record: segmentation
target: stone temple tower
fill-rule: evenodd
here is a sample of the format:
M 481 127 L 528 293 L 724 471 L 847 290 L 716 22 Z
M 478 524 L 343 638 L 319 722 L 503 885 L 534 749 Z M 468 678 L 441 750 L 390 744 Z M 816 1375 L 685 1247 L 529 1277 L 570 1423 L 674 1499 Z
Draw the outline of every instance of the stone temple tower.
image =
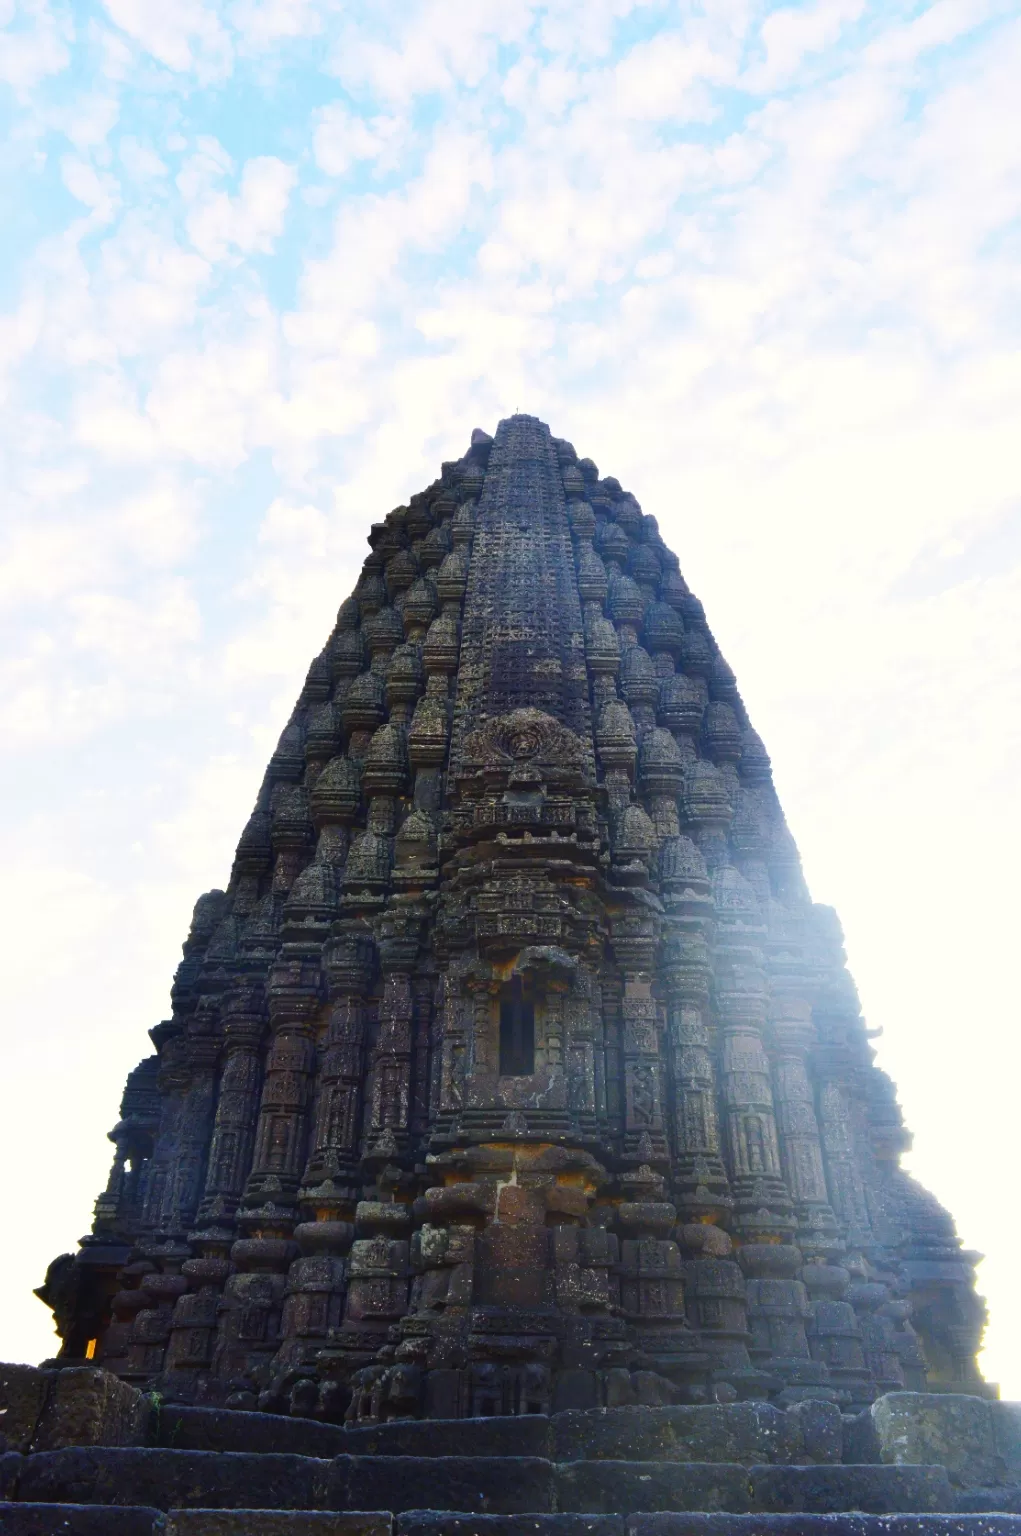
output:
M 907 1140 L 890 1080 L 875 1067 L 833 910 L 812 904 L 771 779 L 769 759 L 679 564 L 635 499 L 536 419 L 518 414 L 484 434 L 427 489 L 372 527 L 363 573 L 306 681 L 241 837 L 227 888 L 200 897 L 172 991 L 173 1011 L 125 1087 L 112 1174 L 78 1254 L 56 1259 L 39 1293 L 57 1314 L 63 1366 L 89 1360 L 170 1400 L 362 1421 L 539 1413 L 600 1406 L 824 1398 L 850 1412 L 895 1389 L 983 1393 L 974 1361 L 985 1313 L 949 1215 L 897 1166 Z

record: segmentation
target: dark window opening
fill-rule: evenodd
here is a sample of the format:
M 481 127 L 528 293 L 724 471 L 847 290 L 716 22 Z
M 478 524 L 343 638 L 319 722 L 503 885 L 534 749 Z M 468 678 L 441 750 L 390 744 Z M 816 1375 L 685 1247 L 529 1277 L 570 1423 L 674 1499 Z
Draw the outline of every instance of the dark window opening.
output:
M 500 1004 L 500 1028 L 499 1051 L 501 1076 L 531 1076 L 535 1070 L 535 1020 L 533 1000 L 525 994 L 521 978 L 515 977 L 501 989 Z

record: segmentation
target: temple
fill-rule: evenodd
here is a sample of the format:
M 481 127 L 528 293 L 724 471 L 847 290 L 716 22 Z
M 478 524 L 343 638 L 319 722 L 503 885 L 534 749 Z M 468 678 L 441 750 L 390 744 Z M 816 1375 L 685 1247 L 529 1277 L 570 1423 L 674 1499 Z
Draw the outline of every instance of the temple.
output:
M 812 903 L 772 781 L 769 758 L 678 562 L 634 497 L 536 419 L 519 414 L 472 436 L 468 453 L 369 532 L 370 553 L 273 754 L 226 887 L 200 896 L 172 990 L 172 1016 L 149 1031 L 155 1050 L 128 1076 L 111 1175 L 79 1252 L 55 1260 L 39 1293 L 54 1310 L 63 1348 L 50 1369 L 95 1366 L 167 1404 L 253 1411 L 358 1425 L 703 1404 L 837 1405 L 845 1422 L 891 1392 L 990 1395 L 975 1366 L 985 1312 L 949 1214 L 898 1166 L 908 1141 L 890 1079 L 876 1067 L 833 910 Z

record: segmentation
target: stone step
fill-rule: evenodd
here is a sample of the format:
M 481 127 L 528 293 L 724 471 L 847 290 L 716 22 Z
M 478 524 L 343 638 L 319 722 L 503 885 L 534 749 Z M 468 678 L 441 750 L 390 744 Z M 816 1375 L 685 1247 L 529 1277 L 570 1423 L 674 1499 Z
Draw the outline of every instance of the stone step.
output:
M 289 1453 L 329 1458 L 342 1454 L 434 1456 L 537 1456 L 551 1459 L 554 1440 L 551 1418 L 538 1415 L 479 1418 L 460 1420 L 399 1420 L 380 1425 L 347 1428 L 314 1420 L 253 1412 L 165 1405 L 149 1418 L 150 1442 L 163 1448 L 254 1453 Z
M 851 1509 L 875 1514 L 947 1510 L 958 1508 L 945 1468 L 883 1465 L 745 1466 L 741 1463 L 611 1460 L 556 1463 L 541 1457 L 399 1456 L 338 1456 L 329 1460 L 282 1453 L 246 1453 L 157 1448 L 80 1447 L 4 1459 L 20 1464 L 7 1479 L 6 1496 L 27 1503 L 75 1503 L 159 1508 L 280 1509 L 311 1511 L 386 1509 L 396 1513 L 414 1509 L 447 1510 L 467 1514 L 627 1514 L 632 1511 L 835 1512 Z
M 342 1456 L 327 1460 L 288 1454 L 199 1451 L 163 1448 L 77 1447 L 25 1456 L 15 1481 L 18 1500 L 32 1502 L 154 1506 L 158 1508 L 191 1507 L 315 1510 L 435 1508 L 471 1512 L 528 1513 L 554 1510 L 555 1470 L 549 1459 L 519 1457 L 382 1457 Z
M 414 1511 L 397 1518 L 394 1536 L 1021 1536 L 1021 1516 L 960 1515 L 941 1513 L 887 1515 L 859 1514 L 701 1513 L 697 1512 L 639 1513 L 626 1517 L 602 1516 L 588 1517 L 564 1514 L 528 1517 L 512 1516 L 463 1516 L 432 1511 Z M 250 1532 L 231 1532 L 229 1536 L 264 1536 L 262 1531 L 253 1526 Z M 278 1536 L 275 1529 L 265 1536 Z
M 168 1512 L 164 1526 L 153 1536 L 393 1536 L 394 1517 L 386 1512 L 304 1512 L 264 1510 L 231 1511 L 178 1509 Z
M 742 1463 L 746 1465 L 840 1462 L 842 1443 L 842 1419 L 837 1405 L 819 1401 L 805 1402 L 795 1413 L 782 1411 L 765 1402 L 753 1401 L 724 1405 L 700 1405 L 665 1407 L 630 1407 L 563 1412 L 552 1417 L 552 1458 L 558 1461 L 604 1460 Z
M 503 1456 L 524 1456 L 554 1459 L 555 1425 L 560 1416 L 523 1415 L 453 1420 L 398 1420 L 380 1425 L 348 1428 L 342 1450 L 361 1455 L 414 1456 L 447 1455 L 498 1457 Z
M 944 1468 L 930 1467 L 844 1466 L 806 1467 L 745 1467 L 741 1465 L 607 1461 L 560 1464 L 556 1469 L 557 1509 L 583 1513 L 625 1513 L 637 1509 L 653 1512 L 687 1511 L 744 1513 L 749 1511 L 826 1513 L 853 1510 L 877 1514 L 950 1510 L 956 1501 Z
M 583 1514 L 625 1514 L 637 1509 L 649 1511 L 672 1511 L 683 1510 L 744 1512 L 752 1507 L 749 1470 L 739 1464 L 613 1461 L 561 1463 L 557 1468 L 557 1507 L 559 1511 Z
M 0 1536 L 152 1536 L 161 1531 L 162 1513 L 151 1507 L 65 1503 L 0 1502 Z
M 348 1433 L 343 1426 L 310 1419 L 265 1413 L 163 1404 L 150 1412 L 148 1427 L 149 1443 L 158 1447 L 187 1450 L 253 1453 L 282 1453 L 330 1459 L 350 1449 Z
M 443 1509 L 466 1513 L 528 1514 L 553 1512 L 556 1508 L 556 1467 L 548 1460 L 534 1457 L 404 1456 L 342 1456 L 335 1461 L 331 1503 L 332 1508 L 388 1508 L 396 1513 L 412 1509 Z
M 796 1412 L 785 1412 L 763 1402 L 654 1408 L 634 1407 L 561 1412 L 550 1417 L 537 1415 L 446 1420 L 399 1420 L 373 1426 L 346 1428 L 306 1419 L 231 1410 L 163 1405 L 149 1417 L 150 1442 L 166 1448 L 261 1453 L 287 1453 L 329 1458 L 340 1454 L 422 1456 L 537 1456 L 559 1461 L 601 1460 L 741 1463 L 745 1465 L 823 1463 L 841 1461 L 842 1418 L 836 1405 L 812 1400 L 800 1405 Z
M 770 1512 L 828 1514 L 851 1510 L 871 1514 L 910 1514 L 944 1511 L 954 1508 L 955 1498 L 945 1468 L 938 1466 L 892 1466 L 867 1464 L 859 1465 L 804 1467 L 760 1467 L 751 1469 L 751 1508 Z
M 286 1454 L 250 1454 L 125 1447 L 74 1447 L 56 1451 L 36 1453 L 25 1458 L 17 1480 L 17 1499 L 25 1502 L 152 1506 L 164 1510 L 176 1507 L 254 1508 L 307 1510 L 344 1507 L 330 1498 L 333 1461 Z
M 166 1514 L 151 1507 L 0 1502 L 0 1536 L 1021 1536 L 1021 1515 L 936 1513 L 880 1515 L 866 1514 L 647 1512 L 629 1516 L 561 1514 L 471 1515 L 419 1509 L 396 1516 L 375 1512 L 319 1512 L 273 1509 L 172 1509 Z

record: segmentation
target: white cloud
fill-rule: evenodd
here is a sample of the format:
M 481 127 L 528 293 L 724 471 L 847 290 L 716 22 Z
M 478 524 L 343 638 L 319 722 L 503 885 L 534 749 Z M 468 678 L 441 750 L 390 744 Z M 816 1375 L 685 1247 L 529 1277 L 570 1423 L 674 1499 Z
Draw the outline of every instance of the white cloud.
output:
M 76 528 L 72 523 L 40 524 L 22 526 L 12 532 L 5 542 L 0 570 L 0 608 L 7 609 L 24 605 L 34 606 L 41 598 L 52 598 L 63 592 L 78 590 L 90 574 L 105 569 L 106 561 L 102 552 L 96 549 L 92 535 L 86 527 Z
M 87 162 L 69 154 L 62 159 L 61 166 L 62 178 L 67 189 L 75 199 L 91 209 L 94 223 L 108 223 L 115 213 L 119 200 L 119 188 L 114 178 L 99 172 Z
M 1010 16 L 1012 7 L 1003 0 L 937 0 L 904 24 L 891 26 L 870 45 L 866 55 L 871 62 L 896 65 L 911 63 L 928 50 L 949 44 L 976 28 L 991 15 L 999 13 Z
M 147 211 L 130 212 L 102 246 L 92 294 L 102 316 L 103 333 L 114 343 L 121 357 L 156 348 L 170 336 L 177 334 L 195 318 L 198 304 L 212 274 L 209 261 L 175 241 L 164 227 L 151 221 Z
M 233 162 L 231 156 L 219 141 L 211 135 L 199 135 L 195 141 L 195 147 L 176 178 L 176 186 L 187 203 L 191 203 L 203 196 L 207 196 L 219 181 L 233 170 Z M 188 147 L 188 140 L 182 135 L 174 134 L 168 142 L 168 147 L 175 151 L 181 151 Z
M 760 35 L 766 58 L 748 71 L 742 82 L 746 88 L 760 94 L 786 86 L 807 57 L 817 54 L 836 43 L 848 26 L 861 19 L 865 10 L 865 0 L 818 0 L 814 5 L 770 11 L 763 22 Z
M 344 84 L 356 94 L 370 93 L 385 103 L 406 105 L 417 96 L 480 84 L 495 59 L 498 48 L 525 35 L 538 9 L 530 0 L 478 0 L 469 8 L 447 0 L 424 0 L 412 9 L 390 0 L 375 13 L 381 24 L 371 30 L 353 24 L 342 31 L 333 52 L 333 68 Z
M 691 41 L 680 36 L 666 36 L 636 45 L 613 71 L 613 106 L 626 118 L 668 121 L 675 125 L 706 115 L 710 98 L 700 87 L 734 80 L 736 72 L 734 57 L 715 50 L 706 37 Z
M 81 447 L 93 450 L 99 459 L 119 463 L 152 459 L 157 445 L 152 423 L 146 418 L 122 377 L 111 373 L 90 378 L 88 387 L 79 396 L 73 421 L 74 439 Z
M 316 0 L 239 0 L 229 9 L 229 17 L 236 34 L 237 47 L 241 53 L 260 53 L 279 45 L 283 40 L 317 35 L 322 32 L 324 23 L 323 8 Z
M 400 290 L 396 270 L 405 253 L 439 248 L 461 226 L 475 192 L 491 186 L 494 165 L 489 145 L 482 137 L 448 129 L 436 135 L 420 173 L 398 192 L 352 200 L 336 217 L 333 248 L 325 258 L 305 263 L 297 311 L 284 319 L 284 333 L 300 353 L 331 353 L 340 359 L 363 356 L 372 333 L 365 321 L 381 294 Z
M 360 162 L 378 159 L 392 149 L 402 134 L 402 123 L 398 117 L 377 117 L 368 120 L 354 114 L 343 103 L 337 102 L 324 107 L 318 113 L 313 142 L 314 155 L 319 168 L 329 176 L 342 176 L 354 165 Z
M 108 882 L 66 862 L 46 860 L 43 864 L 20 856 L 21 848 L 15 854 L 17 871 L 17 898 L 10 887 L 0 905 L 9 933 L 18 935 L 6 958 L 7 984 L 28 1003 L 38 984 L 39 975 L 44 971 L 56 987 L 73 986 L 75 969 L 88 954 L 89 947 L 103 936 L 120 908 L 120 897 Z M 66 937 L 66 943 L 55 948 L 49 941 L 47 924 L 39 924 L 38 913 L 44 909 Z M 12 1071 L 16 1066 L 15 1053 L 23 1052 L 28 1040 L 16 1031 L 10 1031 L 11 1056 L 4 1063 Z
M 295 168 L 274 157 L 255 157 L 245 164 L 236 197 L 220 191 L 205 193 L 194 206 L 187 219 L 188 234 L 201 255 L 211 261 L 223 260 L 232 250 L 239 253 L 269 252 L 283 228 L 285 215 L 296 176 Z
M 273 384 L 275 338 L 269 326 L 255 327 L 248 338 L 234 343 L 216 343 L 203 350 L 182 350 L 169 355 L 160 366 L 147 401 L 147 418 L 166 453 L 186 457 L 206 466 L 227 467 L 242 464 L 247 450 L 261 442 L 260 411 Z
M 75 648 L 93 652 L 119 661 L 122 667 L 129 657 L 131 667 L 148 669 L 152 663 L 176 651 L 182 643 L 193 643 L 199 638 L 200 620 L 198 608 L 190 592 L 181 583 L 172 583 L 137 600 L 107 592 L 79 593 L 71 601 L 69 608 L 71 619 L 71 643 Z
M 159 568 L 174 565 L 193 550 L 197 539 L 196 510 L 193 493 L 185 492 L 176 484 L 150 485 L 128 497 L 114 510 L 112 519 L 117 536 L 122 540 L 126 551 L 147 566 Z
M 101 88 L 80 92 L 68 88 L 66 96 L 62 94 L 58 104 L 46 107 L 37 128 L 63 135 L 80 154 L 87 157 L 90 153 L 102 164 L 107 164 L 109 160 L 106 143 L 118 121 L 120 113 L 120 100 L 110 81 L 104 81 Z
M 114 23 L 157 61 L 175 72 L 195 71 L 201 83 L 211 81 L 231 72 L 232 50 L 229 35 L 218 18 L 215 7 L 200 0 L 175 0 L 171 6 L 156 0 L 104 0 L 105 9 Z
M 337 572 L 343 572 L 350 585 L 356 580 L 362 530 L 318 506 L 277 498 L 269 507 L 258 531 L 258 548 L 241 591 L 253 611 L 253 619 L 230 644 L 224 656 L 225 675 L 234 684 L 273 676 L 290 679 L 301 675 L 327 638 L 337 607 Z M 272 740 L 262 744 L 272 750 Z
M 128 174 L 141 180 L 145 179 L 162 178 L 168 174 L 168 167 L 156 152 L 130 135 L 121 138 L 119 146 L 119 156 Z
M 28 93 L 42 81 L 63 71 L 70 62 L 70 46 L 74 31 L 69 15 L 45 0 L 6 0 L 0 8 L 0 79 L 21 95 Z

